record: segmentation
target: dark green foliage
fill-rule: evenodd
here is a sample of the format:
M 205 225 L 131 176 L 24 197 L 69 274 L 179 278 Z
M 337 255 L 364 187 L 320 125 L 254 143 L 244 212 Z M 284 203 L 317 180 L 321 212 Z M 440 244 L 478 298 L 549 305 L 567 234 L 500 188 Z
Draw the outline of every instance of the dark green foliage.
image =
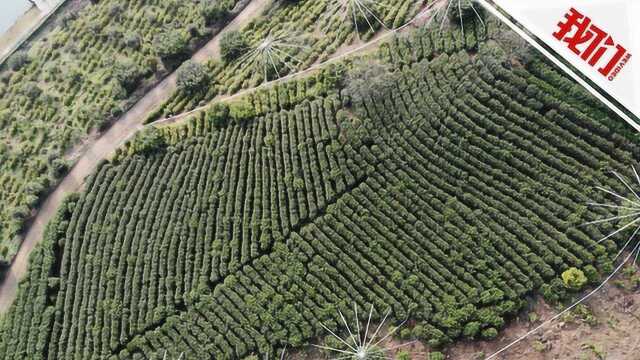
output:
M 208 84 L 208 76 L 206 68 L 199 63 L 189 60 L 188 60 L 179 67 L 177 71 L 177 85 L 180 90 L 190 94 L 200 91 L 205 91 Z
M 546 301 L 552 304 L 554 304 L 564 300 L 567 296 L 566 289 L 561 279 L 556 278 L 552 280 L 549 284 L 544 284 L 541 288 L 541 293 Z
M 498 334 L 498 331 L 494 328 L 486 328 L 488 329 L 484 329 L 481 334 L 482 338 L 486 340 L 491 340 L 496 338 Z
M 346 80 L 346 91 L 353 100 L 357 102 L 361 102 L 368 98 L 378 101 L 390 95 L 395 82 L 394 76 L 390 72 L 389 66 L 373 60 L 363 60 L 355 63 L 351 70 L 347 73 Z
M 477 18 L 483 19 L 485 11 L 484 12 L 484 7 L 477 3 L 472 0 L 453 0 L 451 4 L 448 15 L 450 20 L 456 24 L 460 25 L 461 19 L 465 23 L 472 21 L 481 21 Z
M 222 22 L 227 20 L 229 16 L 229 10 L 231 5 L 229 1 L 225 0 L 207 0 L 202 3 L 201 13 L 205 20 L 206 25 L 210 25 Z
M 129 32 L 124 35 L 124 44 L 128 47 L 132 49 L 136 50 L 140 49 L 142 42 L 141 36 L 136 32 Z
M 152 154 L 157 152 L 162 149 L 165 145 L 165 139 L 161 134 L 159 130 L 154 127 L 149 127 L 143 131 L 139 132 L 135 137 L 132 142 L 132 148 L 134 153 L 147 154 Z
M 225 103 L 219 102 L 215 102 L 206 112 L 206 120 L 212 124 L 216 128 L 220 128 L 224 126 L 228 123 L 229 119 L 229 106 Z
M 463 336 L 470 339 L 473 339 L 477 336 L 481 329 L 481 324 L 478 322 L 470 322 L 465 325 L 465 326 L 463 330 Z
M 35 100 L 42 94 L 42 90 L 38 85 L 37 83 L 33 82 L 27 82 L 22 85 L 22 94 L 31 100 Z
M 597 270 L 593 265 L 588 265 L 583 268 L 584 273 L 590 284 L 596 284 L 600 282 L 600 275 Z
M 189 49 L 189 36 L 184 30 L 175 29 L 164 31 L 154 37 L 153 44 L 157 55 L 166 63 L 173 65 L 185 57 Z
M 114 64 L 113 71 L 113 75 L 116 80 L 126 91 L 127 95 L 134 91 L 138 85 L 143 76 L 142 70 L 140 68 L 135 62 L 129 59 L 123 59 L 118 61 Z
M 221 56 L 225 61 L 230 62 L 240 57 L 247 51 L 248 45 L 242 33 L 238 31 L 230 31 L 224 34 L 223 34 L 220 40 L 220 48 Z
M 423 37 L 398 40 L 384 46 L 379 54 L 393 75 L 383 97 L 367 92 L 350 103 L 340 96 L 345 88 L 328 89 L 324 78 L 280 84 L 225 105 L 216 105 L 184 126 L 169 126 L 143 134 L 94 175 L 58 233 L 60 272 L 46 275 L 51 291 L 49 326 L 20 321 L 37 303 L 24 294 L 1 327 L 0 354 L 25 354 L 31 343 L 14 334 L 45 332 L 43 346 L 37 349 L 44 359 L 86 358 L 141 359 L 172 357 L 228 359 L 275 353 L 285 345 L 299 347 L 325 334 L 320 322 L 335 331 L 340 325 L 338 309 L 350 317 L 355 302 L 361 310 L 375 304 L 374 323 L 390 308 L 393 325 L 409 318 L 415 328 L 405 333 L 438 348 L 462 337 L 494 339 L 507 319 L 522 308 L 525 298 L 539 289 L 546 297 L 564 298 L 566 290 L 559 274 L 569 268 L 585 269 L 617 252 L 616 242 L 590 250 L 603 235 L 598 228 L 574 227 L 573 223 L 609 215 L 584 208 L 584 199 L 594 185 L 612 184 L 602 167 L 622 169 L 635 159 L 637 147 L 573 106 L 563 106 L 554 91 L 546 90 L 547 78 L 510 65 L 499 49 L 485 49 L 472 56 L 456 47 L 455 39 Z M 40 282 L 30 280 L 23 287 L 37 295 Z
M 256 116 L 256 111 L 253 105 L 243 100 L 233 102 L 229 106 L 229 117 L 238 123 L 244 122 L 251 119 Z
M 14 71 L 18 71 L 19 70 L 29 62 L 29 58 L 28 54 L 24 51 L 17 51 L 12 55 L 10 56 L 7 63 L 10 69 Z

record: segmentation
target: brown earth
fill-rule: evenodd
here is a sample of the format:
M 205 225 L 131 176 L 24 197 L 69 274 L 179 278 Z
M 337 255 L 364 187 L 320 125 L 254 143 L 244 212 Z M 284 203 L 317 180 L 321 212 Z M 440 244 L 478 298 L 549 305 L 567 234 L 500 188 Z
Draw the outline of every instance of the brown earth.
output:
M 542 328 L 537 332 L 492 359 L 499 360 L 640 360 L 640 286 L 640 274 L 636 275 L 635 285 L 629 280 L 635 272 L 628 272 L 632 275 L 620 275 L 583 304 L 585 310 L 571 312 Z M 551 307 L 539 296 L 531 301 L 530 308 L 508 322 L 508 326 L 501 330 L 498 338 L 491 341 L 458 341 L 447 349 L 441 350 L 445 355 L 447 360 L 484 360 L 518 338 L 541 324 L 545 320 L 553 317 L 564 309 L 559 306 Z M 389 359 L 397 359 L 400 352 L 406 352 L 412 360 L 428 360 L 429 348 L 419 341 L 387 339 L 381 345 Z M 299 351 L 287 351 L 285 359 L 300 360 L 313 360 L 328 359 L 328 353 L 313 347 L 309 347 Z M 381 334 L 387 334 L 390 329 L 386 325 Z M 316 339 L 316 343 L 321 344 L 323 339 Z

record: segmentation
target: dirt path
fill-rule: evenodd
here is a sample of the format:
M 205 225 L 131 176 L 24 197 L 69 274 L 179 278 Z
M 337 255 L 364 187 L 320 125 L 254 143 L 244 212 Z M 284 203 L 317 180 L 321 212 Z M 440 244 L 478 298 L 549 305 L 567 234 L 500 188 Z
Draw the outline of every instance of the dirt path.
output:
M 169 98 L 176 88 L 176 73 L 174 72 L 157 85 L 142 98 L 107 131 L 94 142 L 87 146 L 69 173 L 48 197 L 40 208 L 34 220 L 27 231 L 26 236 L 0 288 L 0 313 L 4 313 L 12 303 L 16 295 L 19 282 L 26 274 L 29 255 L 35 246 L 42 240 L 45 226 L 55 214 L 61 202 L 67 194 L 81 190 L 85 178 L 94 171 L 98 163 L 112 154 L 124 140 L 129 138 L 143 127 L 143 122 L 154 109 Z M 270 4 L 272 0 L 252 0 L 232 21 L 203 47 L 192 56 L 195 61 L 202 62 L 219 56 L 219 43 L 221 35 L 230 31 L 237 30 L 262 13 Z

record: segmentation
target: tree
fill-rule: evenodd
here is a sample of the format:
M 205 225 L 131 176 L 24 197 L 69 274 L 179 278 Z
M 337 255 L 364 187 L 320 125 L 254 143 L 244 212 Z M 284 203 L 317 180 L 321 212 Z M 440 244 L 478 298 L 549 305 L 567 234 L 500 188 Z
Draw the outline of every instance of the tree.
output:
M 14 71 L 18 71 L 19 70 L 25 65 L 29 62 L 29 58 L 26 52 L 24 51 L 17 51 L 9 58 L 8 63 L 9 68 Z
M 210 0 L 205 2 L 202 6 L 200 11 L 205 21 L 205 24 L 208 26 L 224 21 L 229 17 L 229 5 L 227 1 L 216 1 Z
M 153 42 L 156 53 L 164 62 L 172 65 L 180 60 L 188 53 L 189 37 L 185 31 L 175 29 L 173 30 L 165 31 L 155 36 Z
M 468 338 L 471 339 L 475 338 L 480 331 L 481 325 L 479 322 L 471 322 L 466 324 L 463 330 L 463 335 Z
M 158 129 L 152 126 L 137 134 L 133 141 L 132 148 L 135 153 L 147 154 L 151 154 L 163 148 L 166 144 L 164 138 Z
M 209 107 L 209 108 L 206 112 L 206 120 L 211 122 L 215 128 L 220 128 L 224 126 L 228 123 L 229 115 L 229 106 L 224 103 L 218 102 Z
M 556 303 L 564 299 L 567 295 L 565 287 L 562 280 L 555 278 L 549 284 L 545 284 L 541 286 L 541 293 L 546 301 L 552 303 Z
M 564 284 L 566 288 L 576 291 L 581 290 L 584 285 L 588 282 L 588 280 L 584 273 L 580 270 L 574 267 L 571 267 L 562 273 L 562 279 Z
M 238 31 L 231 31 L 222 35 L 220 42 L 220 50 L 222 58 L 227 62 L 230 62 L 238 58 L 243 55 L 247 48 L 247 44 L 242 34 Z
M 177 71 L 177 85 L 179 89 L 189 94 L 192 94 L 206 85 L 208 80 L 208 75 L 205 66 L 192 60 L 188 60 L 180 66 L 180 67 Z
M 30 81 L 31 82 L 26 82 L 22 87 L 22 94 L 31 100 L 34 100 L 39 97 L 42 92 L 40 88 L 37 83 Z
M 589 283 L 593 284 L 597 284 L 600 280 L 600 276 L 596 268 L 592 265 L 588 265 L 584 267 L 583 271 L 589 282 Z
M 395 83 L 395 77 L 389 71 L 388 67 L 376 61 L 370 61 L 362 60 L 357 62 L 351 70 L 347 74 L 347 81 L 346 92 L 357 102 L 361 102 L 370 99 L 374 101 L 380 100 L 387 96 L 391 91 Z
M 127 95 L 134 91 L 137 87 L 139 83 L 143 76 L 141 68 L 132 60 L 128 58 L 123 58 L 125 59 L 118 60 L 114 65 L 113 75 L 116 80 L 126 91 Z
M 124 36 L 124 44 L 128 47 L 135 50 L 141 49 L 140 48 L 142 41 L 141 36 L 136 32 L 127 32 Z
M 460 24 L 461 18 L 464 23 L 470 21 L 479 16 L 483 16 L 484 12 L 481 6 L 474 7 L 473 0 L 461 0 L 457 1 L 451 0 L 452 2 L 448 16 L 449 16 L 450 20 L 456 23 L 456 24 Z

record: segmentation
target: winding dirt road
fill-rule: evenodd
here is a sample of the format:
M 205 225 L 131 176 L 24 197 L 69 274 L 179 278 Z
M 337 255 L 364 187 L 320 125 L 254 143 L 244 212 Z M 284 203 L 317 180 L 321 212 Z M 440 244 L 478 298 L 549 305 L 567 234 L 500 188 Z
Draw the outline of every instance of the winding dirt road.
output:
M 65 196 L 71 193 L 78 192 L 84 184 L 84 179 L 94 171 L 98 163 L 112 154 L 122 144 L 123 139 L 127 139 L 144 127 L 143 122 L 152 111 L 163 102 L 167 100 L 176 89 L 176 73 L 174 72 L 147 93 L 106 132 L 91 144 L 87 145 L 72 169 L 51 194 L 47 197 L 27 231 L 25 238 L 0 288 L 0 314 L 5 313 L 15 298 L 19 282 L 26 275 L 29 254 L 42 239 L 46 224 L 52 219 Z M 261 15 L 268 7 L 272 0 L 251 0 L 237 16 L 204 46 L 192 56 L 193 60 L 202 63 L 210 59 L 219 57 L 219 44 L 221 36 L 229 31 L 238 30 L 253 19 Z

